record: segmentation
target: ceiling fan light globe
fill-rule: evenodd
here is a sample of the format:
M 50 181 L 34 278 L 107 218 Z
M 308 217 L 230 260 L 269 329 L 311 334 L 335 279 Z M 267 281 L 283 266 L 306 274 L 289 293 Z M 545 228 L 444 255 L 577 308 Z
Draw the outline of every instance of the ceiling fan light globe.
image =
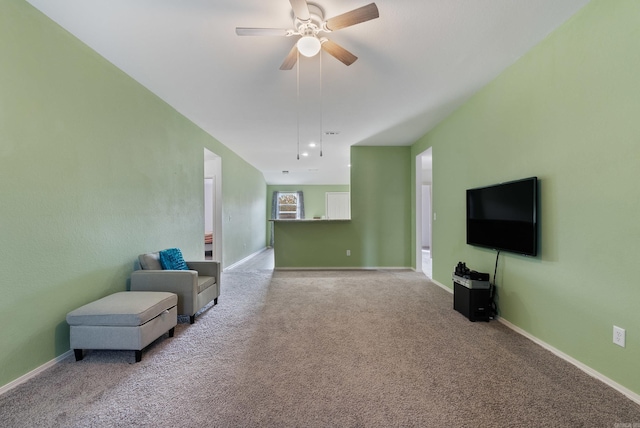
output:
M 316 55 L 320 51 L 321 47 L 321 42 L 317 37 L 311 36 L 303 36 L 298 40 L 297 45 L 298 51 L 303 55 L 307 57 L 312 57 Z

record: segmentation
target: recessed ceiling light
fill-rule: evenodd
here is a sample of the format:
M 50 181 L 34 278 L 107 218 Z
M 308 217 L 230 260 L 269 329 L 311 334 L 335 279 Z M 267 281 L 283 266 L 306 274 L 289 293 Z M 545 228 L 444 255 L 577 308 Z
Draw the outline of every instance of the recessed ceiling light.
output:
M 302 156 L 306 157 L 310 155 L 306 152 L 305 152 L 301 154 L 303 155 Z
M 312 142 L 310 144 L 309 142 L 309 147 L 313 148 L 316 147 L 316 143 Z
M 289 171 L 288 170 L 284 170 L 283 169 L 282 174 L 289 174 Z

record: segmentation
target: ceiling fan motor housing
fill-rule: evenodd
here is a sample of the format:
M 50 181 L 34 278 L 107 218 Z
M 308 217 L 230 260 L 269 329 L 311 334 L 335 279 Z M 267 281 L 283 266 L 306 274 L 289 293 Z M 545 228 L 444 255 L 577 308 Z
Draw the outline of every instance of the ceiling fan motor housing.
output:
M 309 20 L 301 20 L 294 15 L 294 26 L 299 34 L 303 36 L 316 36 L 321 31 L 331 32 L 325 27 L 324 20 L 324 10 L 318 5 L 314 3 L 307 3 L 310 17 Z

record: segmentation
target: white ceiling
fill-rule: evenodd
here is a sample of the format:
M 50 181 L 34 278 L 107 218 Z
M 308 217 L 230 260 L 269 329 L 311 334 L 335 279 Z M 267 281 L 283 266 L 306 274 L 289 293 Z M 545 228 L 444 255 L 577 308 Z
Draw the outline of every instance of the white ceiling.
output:
M 349 67 L 323 53 L 321 71 L 319 57 L 300 59 L 299 100 L 296 68 L 290 71 L 278 70 L 296 39 L 281 37 L 240 37 L 235 34 L 235 26 L 293 28 L 291 5 L 288 0 L 28 0 L 30 3 L 258 169 L 269 184 L 348 184 L 350 145 L 410 145 L 585 5 L 589 0 L 375 0 L 381 17 L 326 35 L 360 58 Z M 318 0 L 326 19 L 365 5 L 372 0 Z M 307 146 L 310 141 L 319 143 L 322 135 L 323 155 Z M 298 160 L 298 123 L 300 131 L 300 153 L 309 152 Z M 338 135 L 324 135 L 335 130 Z

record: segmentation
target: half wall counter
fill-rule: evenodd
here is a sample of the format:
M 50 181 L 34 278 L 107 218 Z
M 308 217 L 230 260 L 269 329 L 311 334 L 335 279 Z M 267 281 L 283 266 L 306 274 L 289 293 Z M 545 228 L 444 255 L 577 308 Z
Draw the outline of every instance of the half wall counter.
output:
M 334 268 L 341 269 L 360 266 L 361 258 L 358 254 L 357 241 L 351 219 L 291 219 L 287 220 L 268 220 L 273 223 L 275 269 L 329 269 Z

